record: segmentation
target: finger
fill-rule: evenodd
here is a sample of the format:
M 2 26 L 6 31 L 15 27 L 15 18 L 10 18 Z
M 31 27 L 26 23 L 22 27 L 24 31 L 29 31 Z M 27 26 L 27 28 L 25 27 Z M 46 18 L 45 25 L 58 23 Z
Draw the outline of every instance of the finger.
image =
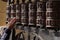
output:
M 9 28 L 12 29 L 13 28 L 16 21 L 16 18 L 13 18 L 9 23 Z
M 15 17 L 12 19 L 11 20 L 9 23 L 10 24 L 14 23 L 15 21 L 16 23 L 16 18 Z

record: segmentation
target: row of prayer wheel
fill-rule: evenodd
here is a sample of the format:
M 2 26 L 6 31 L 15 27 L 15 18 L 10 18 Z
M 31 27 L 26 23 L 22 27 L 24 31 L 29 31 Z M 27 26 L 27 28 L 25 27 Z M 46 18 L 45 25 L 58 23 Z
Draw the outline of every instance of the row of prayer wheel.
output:
M 47 0 L 43 1 L 37 0 L 31 1 L 33 0 L 28 0 L 26 3 L 25 0 L 22 0 L 21 4 L 19 0 L 16 0 L 16 2 L 16 4 L 14 4 L 15 1 L 13 0 L 8 0 L 7 3 L 7 15 L 6 19 L 7 17 L 7 22 L 9 22 L 10 18 L 12 18 L 16 17 L 17 18 L 17 22 L 15 23 L 19 23 L 25 26 L 29 26 L 27 25 L 31 26 L 36 27 L 34 26 L 41 27 L 53 27 L 51 28 L 59 27 L 60 25 L 60 16 L 59 18 L 60 14 L 60 7 L 59 9 L 60 5 L 60 1 L 56 0 L 57 1 L 51 0 Z

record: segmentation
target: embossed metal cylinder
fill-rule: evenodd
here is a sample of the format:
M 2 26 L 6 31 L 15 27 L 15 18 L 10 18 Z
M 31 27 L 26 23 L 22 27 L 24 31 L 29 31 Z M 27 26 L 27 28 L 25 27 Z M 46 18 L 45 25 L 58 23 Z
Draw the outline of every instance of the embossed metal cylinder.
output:
M 11 5 L 10 7 L 11 0 L 7 0 L 7 4 L 6 15 L 6 20 L 7 18 L 6 23 L 8 23 L 8 20 L 11 16 L 10 12 L 11 14 Z
M 27 3 L 26 5 L 25 0 L 22 0 L 21 7 L 21 24 L 24 25 L 28 25 L 28 16 L 27 7 Z
M 16 24 L 21 24 L 21 9 L 20 0 L 16 0 L 16 18 L 17 20 Z
M 29 22 L 28 25 L 31 26 L 35 26 L 36 24 L 36 6 L 35 2 L 33 2 L 30 0 L 29 2 L 28 9 L 29 7 L 28 11 L 29 10 L 28 14 L 29 18 Z
M 56 1 L 52 0 L 49 0 L 46 4 L 46 27 L 49 28 L 58 28 L 59 27 L 58 22 L 59 24 L 58 20 L 60 19 L 58 16 L 59 16 L 59 9 L 60 11 L 59 7 L 59 3 L 60 5 L 59 1 L 55 0 Z
M 11 4 L 11 18 L 17 17 L 16 16 L 16 9 L 13 8 L 17 5 Z
M 8 20 L 11 16 L 10 11 L 11 13 L 11 6 L 7 6 L 7 12 L 6 16 L 7 20 L 8 22 Z
M 45 16 L 46 12 L 46 3 L 47 2 L 38 0 L 37 3 L 37 15 L 36 22 L 36 26 L 41 27 L 45 27 L 45 26 L 46 14 Z

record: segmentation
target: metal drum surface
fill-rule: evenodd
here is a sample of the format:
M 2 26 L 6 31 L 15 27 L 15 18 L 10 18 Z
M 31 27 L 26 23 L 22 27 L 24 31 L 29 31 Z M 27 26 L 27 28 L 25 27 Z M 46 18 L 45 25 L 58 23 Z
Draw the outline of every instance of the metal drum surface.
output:
M 21 24 L 21 7 L 20 0 L 17 0 L 16 3 L 16 16 L 17 20 L 16 24 Z
M 27 25 L 30 25 L 35 26 L 36 24 L 36 4 L 33 2 L 29 2 L 28 8 L 29 10 L 28 14 L 29 18 L 29 24 Z
M 50 27 L 48 28 L 52 27 L 50 28 L 56 28 L 60 26 L 58 25 L 59 23 L 58 19 L 59 20 L 60 20 L 59 15 L 60 12 L 58 11 L 60 10 L 59 5 L 60 4 L 59 1 L 51 1 L 51 0 L 47 2 L 46 5 L 46 27 Z
M 45 7 L 46 3 L 42 1 L 38 1 L 37 4 L 37 12 L 36 16 L 37 14 L 36 25 L 41 27 L 45 26 L 45 24 L 46 18 L 45 20 L 46 16 L 45 14 L 47 13 L 45 13 L 46 9 L 46 5 Z
M 27 5 L 24 1 L 22 4 L 21 2 L 21 24 L 24 25 L 28 25 L 28 14 L 27 9 Z

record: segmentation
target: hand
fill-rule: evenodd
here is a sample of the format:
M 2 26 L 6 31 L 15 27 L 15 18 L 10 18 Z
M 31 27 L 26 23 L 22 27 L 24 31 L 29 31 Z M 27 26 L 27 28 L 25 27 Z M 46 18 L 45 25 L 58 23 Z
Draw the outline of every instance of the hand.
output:
M 12 29 L 14 27 L 16 20 L 16 18 L 13 18 L 13 20 L 12 18 L 8 24 L 9 27 L 7 28 Z

